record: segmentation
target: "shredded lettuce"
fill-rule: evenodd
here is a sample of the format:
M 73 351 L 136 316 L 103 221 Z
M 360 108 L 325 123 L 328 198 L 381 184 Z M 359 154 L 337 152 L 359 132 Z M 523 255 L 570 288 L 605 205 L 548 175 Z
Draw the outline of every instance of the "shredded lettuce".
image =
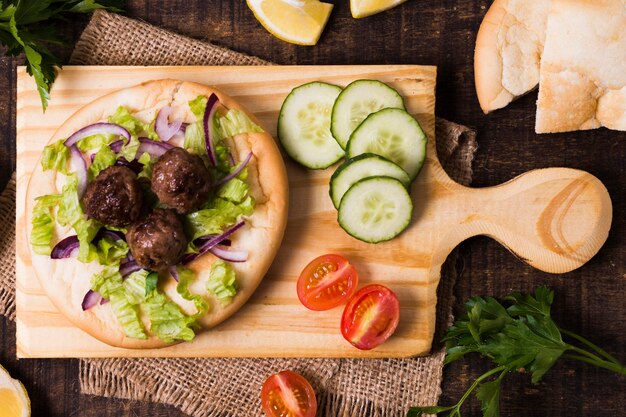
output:
M 142 122 L 142 121 L 131 114 L 125 106 L 119 106 L 113 115 L 109 116 L 108 121 L 119 125 L 127 129 L 132 136 L 145 136 L 153 140 L 159 141 L 160 140 L 154 128 L 150 124 Z
M 204 114 L 208 101 L 208 97 L 200 95 L 194 99 L 188 102 L 190 109 L 197 119 L 203 120 Z
M 196 320 L 195 316 L 186 316 L 180 307 L 157 290 L 153 290 L 142 305 L 142 310 L 146 312 L 151 323 L 150 328 L 151 332 L 167 343 L 179 340 L 191 341 L 195 336 L 194 328 L 196 324 Z
M 97 252 L 97 256 L 100 264 L 107 266 L 119 265 L 123 259 L 127 256 L 129 249 L 128 244 L 123 240 L 114 240 L 106 236 L 99 240 L 95 246 Z
M 139 339 L 147 339 L 147 335 L 140 317 L 139 305 L 133 303 L 129 297 L 129 293 L 124 285 L 122 277 L 117 267 L 107 267 L 92 277 L 92 290 L 99 292 L 105 298 L 109 299 L 113 311 L 122 327 L 125 334 L 129 337 Z
M 224 184 L 217 192 L 217 196 L 221 198 L 225 199 L 234 203 L 241 203 L 247 195 L 249 188 L 247 183 L 237 178 L 234 178 Z
M 215 295 L 218 300 L 224 305 L 226 305 L 232 302 L 232 298 L 237 294 L 238 286 L 236 280 L 235 272 L 231 265 L 218 258 L 211 267 L 209 280 L 206 285 L 208 291 Z
M 70 157 L 70 149 L 64 145 L 65 139 L 62 139 L 44 147 L 41 163 L 44 170 L 48 170 L 53 169 L 67 175 L 68 173 L 68 161 Z
M 99 151 L 95 155 L 93 161 L 89 167 L 88 171 L 89 175 L 89 180 L 92 180 L 98 176 L 100 172 L 109 167 L 115 164 L 117 160 L 117 156 L 109 146 L 105 144 L 101 146 Z
M 107 146 L 119 138 L 115 135 L 111 135 L 97 134 L 95 135 L 89 136 L 82 139 L 77 142 L 76 145 L 81 152 L 86 152 L 91 150 L 98 149 L 102 148 L 103 146 Z
M 132 134 L 130 140 L 123 146 L 118 154 L 123 157 L 129 162 L 135 159 L 140 143 L 138 136 Z
M 61 195 L 45 195 L 40 197 L 36 198 L 37 203 L 33 210 L 32 223 L 31 244 L 34 252 L 41 255 L 50 255 L 52 250 L 52 241 L 55 228 L 55 221 L 51 210 L 58 205 L 61 199 Z
M 63 188 L 57 218 L 58 223 L 63 226 L 71 225 L 74 229 L 80 242 L 78 260 L 82 262 L 89 262 L 93 260 L 97 257 L 97 252 L 95 248 L 91 243 L 100 228 L 100 224 L 94 220 L 88 220 L 84 214 L 78 195 L 76 174 L 73 174 L 67 177 L 67 182 Z
M 246 113 L 238 109 L 232 109 L 227 112 L 227 114 L 219 119 L 220 129 L 221 127 L 221 133 L 223 137 L 230 137 L 249 132 L 254 132 L 261 133 L 264 131 L 260 127 L 250 120 Z
M 142 171 L 138 174 L 138 178 L 144 178 L 151 179 L 154 165 L 157 161 L 157 158 L 152 158 L 149 153 L 145 152 L 138 158 L 138 162 L 143 165 Z
M 190 152 L 197 155 L 206 157 L 206 148 L 204 138 L 204 134 L 202 120 L 189 124 L 186 129 L 185 132 L 184 148 Z
M 208 303 L 199 295 L 191 293 L 188 287 L 196 277 L 195 273 L 191 269 L 181 266 L 177 266 L 178 279 L 177 292 L 186 300 L 193 302 L 197 311 L 194 317 L 198 319 L 206 314 L 209 309 Z
M 123 282 L 123 285 L 130 303 L 136 305 L 144 302 L 149 294 L 156 289 L 158 278 L 158 273 L 143 269 L 130 274 Z

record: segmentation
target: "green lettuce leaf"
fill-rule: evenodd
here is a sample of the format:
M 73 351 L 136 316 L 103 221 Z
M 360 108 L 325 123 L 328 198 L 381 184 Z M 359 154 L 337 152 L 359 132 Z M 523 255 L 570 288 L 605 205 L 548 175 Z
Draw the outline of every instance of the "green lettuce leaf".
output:
M 219 119 L 219 123 L 222 137 L 226 138 L 249 132 L 254 132 L 261 133 L 264 131 L 260 127 L 250 120 L 250 119 L 244 111 L 237 109 L 232 109 L 227 112 L 227 114 Z
M 123 106 L 119 106 L 115 113 L 107 118 L 110 123 L 118 124 L 128 130 L 131 136 L 144 136 L 154 140 L 160 140 L 153 127 L 149 124 L 143 122 L 131 114 L 127 108 Z
M 152 176 L 152 173 L 154 165 L 158 159 L 156 158 L 152 158 L 149 153 L 145 152 L 137 159 L 139 163 L 143 164 L 143 167 L 141 171 L 138 175 L 138 178 L 146 178 L 150 180 Z
M 52 250 L 52 241 L 55 228 L 55 221 L 53 216 L 52 209 L 60 203 L 61 199 L 61 195 L 46 195 L 36 198 L 37 203 L 33 210 L 32 223 L 31 244 L 34 252 L 41 255 L 50 255 Z
M 188 125 L 185 132 L 184 148 L 190 152 L 205 158 L 207 157 L 206 148 L 204 138 L 204 134 L 202 120 Z
M 238 178 L 233 178 L 224 184 L 217 192 L 217 196 L 226 200 L 230 201 L 234 203 L 240 203 L 244 200 L 248 193 L 249 188 L 246 182 L 243 181 Z
M 97 177 L 101 171 L 109 167 L 114 165 L 117 160 L 117 155 L 113 151 L 108 145 L 103 145 L 97 153 L 96 153 L 93 161 L 89 167 L 88 172 L 90 181 Z
M 123 146 L 118 154 L 123 157 L 129 162 L 135 159 L 137 154 L 140 143 L 138 136 L 132 134 L 130 140 Z
M 194 99 L 188 102 L 190 109 L 197 119 L 202 122 L 207 103 L 208 103 L 208 97 L 200 95 Z
M 147 335 L 140 317 L 140 312 L 138 304 L 133 304 L 129 298 L 129 293 L 123 283 L 123 279 L 119 272 L 117 266 L 113 267 L 108 267 L 92 277 L 92 290 L 99 292 L 105 298 L 109 299 L 111 307 L 121 326 L 126 336 L 138 339 L 147 339 Z
M 115 135 L 111 135 L 98 134 L 86 137 L 77 142 L 76 144 L 78 148 L 82 152 L 86 152 L 91 150 L 100 149 L 104 146 L 107 146 L 119 138 Z
M 238 288 L 236 280 L 235 272 L 230 264 L 227 263 L 220 259 L 218 259 L 211 267 L 209 280 L 206 285 L 208 291 L 215 295 L 222 304 L 222 305 L 226 305 L 232 302 L 232 299 L 237 293 Z
M 205 315 L 209 308 L 208 302 L 199 295 L 190 293 L 189 286 L 196 277 L 195 273 L 191 269 L 181 266 L 177 266 L 178 277 L 177 292 L 186 300 L 193 302 L 197 310 L 196 314 L 193 316 L 197 319 Z
M 106 236 L 99 240 L 95 246 L 96 247 L 99 264 L 107 266 L 119 265 L 123 259 L 127 256 L 129 249 L 128 244 L 122 240 L 114 240 Z
M 142 269 L 132 273 L 123 281 L 123 285 L 130 303 L 134 305 L 140 304 L 146 301 L 148 295 L 155 290 L 158 280 L 158 273 L 149 271 L 150 270 Z
M 62 139 L 44 147 L 41 161 L 42 167 L 45 170 L 53 169 L 64 174 L 68 174 L 68 161 L 70 157 L 70 149 L 64 145 L 65 139 Z
M 155 289 L 147 298 L 142 305 L 142 309 L 147 313 L 151 324 L 150 329 L 152 333 L 167 343 L 179 340 L 191 341 L 195 336 L 194 328 L 196 324 L 196 320 L 195 316 L 187 316 L 180 308 L 177 304 L 167 298 L 166 296 Z
M 88 220 L 84 214 L 78 195 L 76 174 L 73 174 L 67 177 L 67 182 L 63 188 L 57 218 L 58 223 L 63 226 L 71 225 L 74 229 L 77 235 L 80 244 L 78 260 L 82 262 L 90 262 L 97 258 L 97 250 L 91 242 L 97 233 L 100 227 L 99 223 L 93 219 Z

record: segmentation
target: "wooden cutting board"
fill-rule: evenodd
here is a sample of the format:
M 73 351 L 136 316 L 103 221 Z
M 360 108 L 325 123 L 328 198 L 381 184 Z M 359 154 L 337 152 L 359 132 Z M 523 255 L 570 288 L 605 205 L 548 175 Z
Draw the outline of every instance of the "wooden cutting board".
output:
M 586 172 L 563 168 L 531 171 L 499 186 L 480 189 L 465 188 L 449 179 L 437 159 L 434 139 L 436 67 L 386 65 L 382 66 L 228 67 L 64 67 L 55 83 L 49 108 L 43 115 L 35 85 L 23 67 L 18 68 L 17 95 L 17 290 L 17 352 L 19 357 L 200 356 L 218 357 L 222 356 L 399 357 L 427 354 L 431 345 L 435 323 L 436 292 L 441 266 L 452 249 L 469 237 L 480 234 L 492 236 L 530 265 L 550 273 L 563 273 L 579 267 L 595 255 L 607 238 L 612 218 L 612 206 L 607 190 L 599 180 Z M 200 333 L 194 341 L 156 350 L 124 350 L 106 345 L 73 326 L 52 304 L 43 291 L 32 269 L 26 234 L 24 206 L 27 185 L 42 149 L 59 125 L 81 106 L 107 93 L 145 81 L 163 78 L 172 78 L 215 85 L 257 115 L 269 132 L 275 135 L 277 115 L 283 100 L 292 88 L 309 81 L 320 80 L 342 85 L 361 78 L 377 79 L 390 84 L 403 95 L 408 109 L 419 121 L 430 139 L 425 167 L 413 185 L 414 214 L 411 226 L 397 239 L 376 245 L 363 243 L 348 236 L 336 223 L 336 212 L 328 196 L 328 180 L 334 169 L 319 171 L 306 170 L 286 158 L 291 194 L 287 229 L 282 246 L 270 270 L 249 302 L 230 319 L 210 331 Z M 297 299 L 295 285 L 299 273 L 310 260 L 324 253 L 338 253 L 347 257 L 358 269 L 362 284 L 383 283 L 395 291 L 401 302 L 401 319 L 397 331 L 385 344 L 371 351 L 358 351 L 343 339 L 338 329 L 342 308 L 324 312 L 312 312 L 303 307 Z M 504 270 L 500 279 L 508 279 Z

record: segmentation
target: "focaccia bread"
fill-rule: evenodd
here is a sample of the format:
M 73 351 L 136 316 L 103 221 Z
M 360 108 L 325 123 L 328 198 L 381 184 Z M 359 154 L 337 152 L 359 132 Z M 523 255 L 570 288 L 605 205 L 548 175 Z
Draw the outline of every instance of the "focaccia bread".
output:
M 480 106 L 485 113 L 504 107 L 514 100 L 535 88 L 539 81 L 539 73 L 541 54 L 544 46 L 546 22 L 550 6 L 550 0 L 495 0 L 485 16 L 479 30 L 476 43 L 474 64 L 475 70 L 475 84 Z
M 252 156 L 247 165 L 247 181 L 250 195 L 255 199 L 254 212 L 245 218 L 245 225 L 229 237 L 231 248 L 249 253 L 246 261 L 231 264 L 236 274 L 238 291 L 229 304 L 222 304 L 209 293 L 206 287 L 211 266 L 218 258 L 207 252 L 187 265 L 196 275 L 188 289 L 193 294 L 200 294 L 209 304 L 209 311 L 197 321 L 203 329 L 211 328 L 226 319 L 243 306 L 260 283 L 278 251 L 286 225 L 288 201 L 288 190 L 285 166 L 275 141 L 266 132 L 248 132 L 228 139 L 229 150 L 235 164 L 244 160 L 251 151 Z M 141 318 L 148 332 L 147 339 L 130 338 L 126 335 L 113 311 L 112 302 L 97 305 L 84 311 L 81 306 L 94 274 L 102 268 L 97 262 L 81 263 L 76 258 L 56 259 L 35 253 L 31 248 L 33 266 L 43 288 L 56 307 L 72 322 L 93 336 L 111 345 L 127 348 L 157 348 L 169 344 L 149 333 L 150 323 L 145 316 Z M 198 121 L 188 103 L 200 96 L 208 97 L 214 93 L 225 108 L 246 111 L 229 97 L 211 87 L 194 83 L 171 80 L 158 80 L 121 90 L 96 100 L 80 109 L 60 126 L 49 143 L 68 137 L 83 127 L 106 120 L 120 106 L 125 106 L 133 116 L 145 123 L 151 123 L 159 109 L 168 105 L 173 107 L 172 118 L 181 118 L 185 124 Z M 26 200 L 29 242 L 33 239 L 31 225 L 36 197 L 61 192 L 63 175 L 54 170 L 44 171 L 38 163 L 29 183 Z M 183 299 L 176 289 L 176 281 L 166 272 L 160 271 L 158 289 L 179 306 L 184 313 L 193 315 L 196 309 L 193 302 Z M 56 225 L 55 242 L 75 232 L 70 227 Z M 254 124 L 261 125 L 252 114 L 245 113 Z
M 545 47 L 541 63 L 539 96 L 537 106 L 536 133 L 544 133 L 591 129 L 603 126 L 618 130 L 626 130 L 626 0 L 554 0 L 548 21 Z

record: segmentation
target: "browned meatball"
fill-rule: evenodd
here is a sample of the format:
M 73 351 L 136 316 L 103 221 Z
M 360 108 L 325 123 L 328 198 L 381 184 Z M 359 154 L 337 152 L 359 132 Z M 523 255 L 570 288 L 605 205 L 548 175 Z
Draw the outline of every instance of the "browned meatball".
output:
M 128 168 L 120 166 L 112 166 L 102 171 L 95 179 L 88 184 L 83 199 L 86 213 L 89 217 L 97 220 L 106 225 L 117 227 L 124 227 L 138 219 L 141 213 L 143 200 L 143 194 L 135 173 Z
M 189 213 L 207 200 L 211 186 L 211 176 L 200 157 L 192 154 L 181 148 L 176 147 L 168 151 L 158 159 L 153 168 L 152 181 L 152 189 L 161 202 L 174 209 L 180 214 Z
M 126 236 L 130 251 L 138 264 L 146 269 L 159 270 L 175 264 L 179 261 L 187 246 L 187 241 L 182 224 L 173 210 L 157 209 L 142 219 L 132 224 Z

